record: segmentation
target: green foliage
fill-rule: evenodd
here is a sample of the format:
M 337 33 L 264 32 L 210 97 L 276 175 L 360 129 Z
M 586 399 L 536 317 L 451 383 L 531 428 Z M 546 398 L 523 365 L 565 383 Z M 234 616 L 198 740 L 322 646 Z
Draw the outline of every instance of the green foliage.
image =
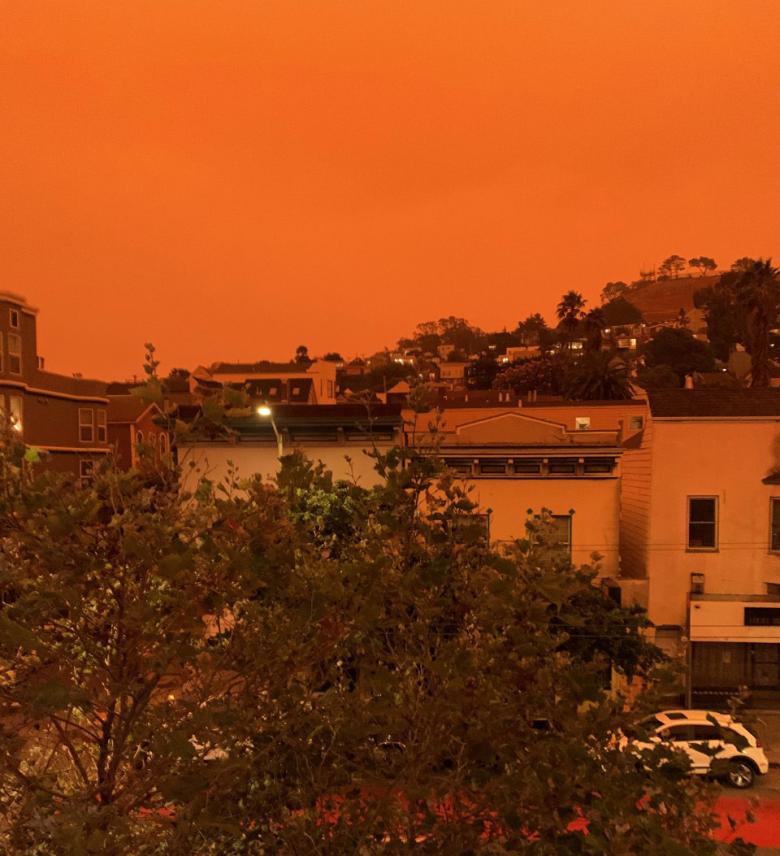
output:
M 563 393 L 565 384 L 565 377 L 569 363 L 568 357 L 558 354 L 544 354 L 538 357 L 521 361 L 509 366 L 498 373 L 493 382 L 493 387 L 499 389 L 512 389 L 518 393 L 525 393 L 532 391 L 544 394 L 559 395 Z
M 651 368 L 645 367 L 638 368 L 637 377 L 637 383 L 642 389 L 649 390 L 654 390 L 676 388 L 681 387 L 681 380 L 676 371 L 670 365 L 659 365 Z
M 150 483 L 138 474 L 101 469 L 90 486 L 75 491 L 54 474 L 34 475 L 23 465 L 23 452 L 7 444 L 0 449 L 0 588 L 6 595 L 0 622 L 0 834 L 5 852 L 49 854 L 240 854 L 429 853 L 714 853 L 706 785 L 683 777 L 671 751 L 660 746 L 645 759 L 646 772 L 611 739 L 645 708 L 627 712 L 624 698 L 603 688 L 605 669 L 649 680 L 659 654 L 640 637 L 645 617 L 601 598 L 591 568 L 574 568 L 545 535 L 545 516 L 506 552 L 490 549 L 466 489 L 430 455 L 399 448 L 375 459 L 379 483 L 371 490 L 341 482 L 299 455 L 285 457 L 275 486 L 233 472 L 222 485 L 203 481 L 192 494 L 179 492 L 174 474 Z M 568 827 L 584 816 L 589 835 Z M 551 724 L 541 734 L 533 721 Z
M 640 310 L 626 298 L 622 296 L 617 296 L 607 302 L 601 307 L 607 326 L 612 327 L 623 325 L 637 324 L 643 322 L 643 316 Z
M 661 366 L 666 366 L 673 370 L 679 379 L 679 386 L 683 383 L 686 375 L 696 372 L 709 372 L 715 369 L 715 361 L 712 349 L 707 343 L 697 340 L 689 330 L 678 328 L 663 328 L 648 342 L 643 346 L 641 351 L 646 366 L 651 369 Z
M 626 364 L 608 351 L 587 353 L 582 359 L 572 363 L 564 377 L 564 393 L 566 398 L 574 400 L 623 400 L 632 398 L 633 391 L 628 377 Z

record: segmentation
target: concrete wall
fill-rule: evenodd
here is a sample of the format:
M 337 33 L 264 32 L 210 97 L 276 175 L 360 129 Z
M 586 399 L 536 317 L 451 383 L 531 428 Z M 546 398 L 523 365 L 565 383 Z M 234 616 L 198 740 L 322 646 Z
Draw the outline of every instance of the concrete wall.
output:
M 741 419 L 732 421 L 672 421 L 654 420 L 651 496 L 651 523 L 648 535 L 649 615 L 656 624 L 686 624 L 686 597 L 690 587 L 690 573 L 704 573 L 706 594 L 766 594 L 766 582 L 780 583 L 780 555 L 770 553 L 770 497 L 780 497 L 780 485 L 764 485 L 761 480 L 780 463 L 780 422 Z M 692 495 L 716 496 L 718 500 L 718 550 L 710 552 L 692 552 L 687 549 L 687 498 Z
M 277 445 L 261 443 L 241 443 L 233 445 L 223 444 L 179 445 L 179 462 L 183 464 L 185 475 L 190 471 L 189 461 L 195 462 L 195 474 L 187 476 L 188 480 L 194 480 L 195 475 L 205 475 L 213 481 L 221 481 L 226 477 L 231 462 L 238 470 L 240 476 L 248 477 L 257 474 L 268 479 L 272 478 L 278 470 Z M 314 461 L 322 461 L 333 474 L 335 479 L 353 480 L 363 487 L 370 487 L 380 480 L 373 467 L 374 461 L 365 454 L 363 444 L 338 444 L 334 443 L 329 445 L 311 446 L 296 445 L 285 446 L 286 454 L 298 448 Z M 384 446 L 385 451 L 392 446 Z

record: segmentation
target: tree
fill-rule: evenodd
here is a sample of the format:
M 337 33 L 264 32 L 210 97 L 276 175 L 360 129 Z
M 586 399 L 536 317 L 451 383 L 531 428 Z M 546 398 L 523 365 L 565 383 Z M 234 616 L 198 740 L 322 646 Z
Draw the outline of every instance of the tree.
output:
M 624 400 L 632 398 L 633 392 L 624 362 L 608 352 L 591 352 L 571 366 L 564 380 L 564 393 L 566 398 L 574 400 Z
M 637 383 L 640 388 L 647 390 L 653 390 L 677 388 L 681 387 L 681 380 L 676 371 L 668 365 L 659 365 L 651 368 L 645 367 L 640 367 L 637 372 Z
M 659 270 L 663 277 L 668 278 L 672 276 L 676 279 L 686 266 L 686 260 L 681 256 L 675 254 L 670 256 L 661 263 Z
M 586 301 L 580 293 L 573 290 L 570 290 L 563 295 L 561 300 L 556 308 L 556 314 L 559 320 L 559 327 L 565 340 L 571 349 L 571 342 L 578 327 Z
M 529 316 L 523 321 L 519 322 L 517 327 L 516 332 L 520 339 L 520 344 L 527 346 L 539 345 L 541 337 L 549 331 L 547 324 L 543 317 L 538 313 Z
M 745 320 L 741 309 L 736 305 L 733 285 L 736 275 L 733 271 L 722 275 L 716 284 L 707 288 L 697 290 L 694 295 L 694 306 L 703 310 L 707 328 L 707 336 L 716 358 L 725 362 L 737 343 L 745 344 L 747 340 Z
M 323 357 L 323 361 L 334 362 L 339 363 L 344 362 L 343 358 L 339 352 L 327 352 Z
M 311 361 L 309 357 L 308 350 L 307 346 L 303 345 L 299 345 L 296 349 L 294 361 L 300 364 L 310 363 Z
M 541 356 L 526 360 L 522 360 L 504 369 L 497 374 L 493 382 L 493 387 L 500 389 L 512 389 L 519 394 L 530 392 L 554 395 L 559 395 L 563 393 L 564 375 L 570 359 L 559 354 L 542 354 Z
M 466 384 L 469 388 L 476 389 L 490 389 L 499 371 L 499 367 L 495 356 L 491 351 L 486 351 L 466 369 Z
M 605 304 L 616 299 L 616 298 L 623 297 L 625 293 L 629 288 L 628 284 L 622 281 L 611 281 L 606 283 L 601 292 L 601 300 L 602 304 Z
M 601 308 L 596 307 L 585 313 L 583 320 L 583 327 L 586 338 L 586 350 L 594 352 L 601 350 L 604 329 L 607 325 L 605 313 Z
M 734 285 L 737 303 L 744 315 L 751 359 L 751 387 L 768 387 L 770 383 L 770 331 L 777 326 L 778 313 L 780 309 L 780 270 L 772 266 L 771 259 L 758 259 L 739 273 Z
M 612 327 L 637 324 L 643 322 L 643 316 L 641 311 L 625 297 L 620 296 L 610 300 L 601 307 L 607 327 Z
M 663 745 L 644 754 L 646 771 L 609 739 L 647 709 L 642 693 L 631 712 L 600 683 L 605 668 L 651 680 L 660 653 L 642 639 L 647 618 L 599 596 L 593 568 L 575 568 L 549 535 L 549 517 L 529 521 L 528 537 L 500 553 L 491 548 L 467 491 L 442 467 L 436 455 L 400 448 L 375 460 L 381 483 L 370 490 L 339 481 L 298 454 L 286 458 L 276 486 L 232 475 L 221 487 L 202 480 L 193 494 L 181 494 L 171 470 L 126 475 L 105 467 L 81 490 L 53 475 L 34 478 L 27 470 L 24 448 L 7 442 L 0 450 L 0 585 L 5 595 L 0 616 L 1 841 L 6 852 L 171 854 L 361 852 L 403 852 L 419 840 L 424 852 L 529 851 L 545 854 L 581 852 L 586 842 L 570 823 L 583 816 L 588 824 L 587 850 L 616 853 L 715 854 L 707 786 L 683 775 L 684 763 Z M 543 735 L 533 726 L 536 720 L 550 723 Z
M 688 263 L 689 267 L 699 269 L 701 275 L 703 276 L 713 272 L 717 269 L 717 264 L 713 258 L 701 256 L 695 258 L 689 259 Z
M 655 337 L 644 345 L 641 350 L 645 365 L 649 368 L 664 366 L 671 368 L 678 377 L 680 386 L 684 381 L 685 376 L 697 372 L 706 372 L 713 371 L 715 367 L 714 355 L 711 348 L 707 343 L 697 340 L 689 330 L 681 328 L 662 328 Z

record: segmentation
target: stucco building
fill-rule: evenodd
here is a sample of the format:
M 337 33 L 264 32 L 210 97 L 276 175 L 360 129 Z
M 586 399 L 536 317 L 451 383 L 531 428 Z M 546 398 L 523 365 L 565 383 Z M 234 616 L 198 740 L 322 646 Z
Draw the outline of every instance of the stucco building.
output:
M 403 442 L 403 425 L 400 405 L 373 404 L 368 408 L 353 403 L 312 407 L 305 405 L 273 405 L 271 416 L 264 417 L 254 414 L 243 418 L 230 420 L 232 435 L 229 439 L 185 439 L 179 442 L 177 452 L 186 477 L 191 480 L 203 474 L 216 483 L 223 480 L 233 466 L 243 478 L 256 474 L 269 478 L 278 473 L 280 449 L 284 455 L 299 449 L 312 461 L 322 461 L 337 479 L 348 479 L 368 488 L 379 480 L 369 453 L 375 448 L 383 452 Z
M 699 694 L 727 693 L 744 684 L 757 693 L 780 692 L 780 392 L 773 390 L 680 389 L 649 394 L 650 411 L 645 430 L 628 442 L 623 458 L 621 533 L 621 584 L 647 607 L 659 645 L 690 660 L 692 688 Z
M 620 463 L 624 429 L 634 434 L 643 429 L 647 406 L 645 401 L 523 404 L 514 399 L 503 406 L 473 407 L 465 396 L 437 412 L 417 415 L 413 430 L 408 432 L 408 442 L 428 443 L 428 426 L 434 423 L 439 441 L 438 452 L 449 466 L 472 486 L 471 496 L 488 519 L 490 538 L 495 544 L 525 537 L 528 518 L 546 509 L 553 515 L 561 545 L 568 549 L 574 564 L 590 563 L 594 553 L 600 555 L 599 566 L 602 576 L 617 576 L 619 565 Z

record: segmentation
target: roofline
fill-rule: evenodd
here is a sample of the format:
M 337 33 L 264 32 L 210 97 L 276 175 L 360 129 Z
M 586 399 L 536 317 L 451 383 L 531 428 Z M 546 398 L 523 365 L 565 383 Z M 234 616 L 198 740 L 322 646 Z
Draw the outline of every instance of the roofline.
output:
M 38 307 L 34 307 L 29 304 L 24 296 L 10 291 L 0 291 L 0 300 L 18 304 L 20 309 L 28 314 L 35 316 L 39 313 Z
M 769 416 L 708 416 L 659 416 L 653 415 L 651 410 L 652 421 L 665 422 L 744 422 L 748 421 L 759 422 L 780 422 L 780 414 Z

